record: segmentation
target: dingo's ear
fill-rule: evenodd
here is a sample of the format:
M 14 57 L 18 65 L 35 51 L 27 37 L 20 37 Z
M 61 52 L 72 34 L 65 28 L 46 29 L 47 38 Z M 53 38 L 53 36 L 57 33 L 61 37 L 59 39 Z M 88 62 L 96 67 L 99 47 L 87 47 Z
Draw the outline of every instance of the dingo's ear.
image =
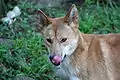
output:
M 76 6 L 73 4 L 64 18 L 64 22 L 67 22 L 69 24 L 72 22 L 76 24 L 78 24 L 79 20 L 78 12 Z
M 46 15 L 45 14 L 43 11 L 39 10 L 38 12 L 37 10 L 37 27 L 38 31 L 43 32 L 41 31 L 45 28 L 43 27 L 47 27 L 50 23 L 50 19 L 49 21 L 50 18 Z

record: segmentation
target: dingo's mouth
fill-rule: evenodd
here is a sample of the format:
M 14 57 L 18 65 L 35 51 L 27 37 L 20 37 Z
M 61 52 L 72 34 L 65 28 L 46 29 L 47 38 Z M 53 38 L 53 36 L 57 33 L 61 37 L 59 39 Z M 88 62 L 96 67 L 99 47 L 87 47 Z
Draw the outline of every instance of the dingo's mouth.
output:
M 66 56 L 66 54 L 62 59 L 62 56 L 54 55 L 50 55 L 49 60 L 50 58 L 50 60 L 55 66 L 59 66 L 63 61 Z

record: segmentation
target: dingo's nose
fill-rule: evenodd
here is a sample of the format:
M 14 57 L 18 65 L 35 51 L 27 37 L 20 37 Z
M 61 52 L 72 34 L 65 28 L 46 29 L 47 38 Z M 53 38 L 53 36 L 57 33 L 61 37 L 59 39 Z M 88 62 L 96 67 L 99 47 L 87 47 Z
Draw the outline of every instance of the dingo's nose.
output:
M 54 55 L 50 55 L 50 57 L 49 58 L 52 63 L 57 66 L 61 64 L 60 63 L 62 62 L 62 57 L 60 56 Z

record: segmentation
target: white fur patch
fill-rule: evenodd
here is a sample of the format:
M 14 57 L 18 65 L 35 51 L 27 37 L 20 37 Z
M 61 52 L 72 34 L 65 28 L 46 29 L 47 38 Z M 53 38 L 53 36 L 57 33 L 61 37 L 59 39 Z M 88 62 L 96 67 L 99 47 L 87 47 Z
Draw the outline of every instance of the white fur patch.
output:
M 77 8 L 74 6 L 71 11 L 70 16 L 70 17 L 74 17 L 75 15 L 76 12 L 77 14 Z
M 79 78 L 75 76 L 71 76 L 70 79 L 71 80 L 81 80 Z
M 62 57 L 64 57 L 64 55 L 69 55 L 69 56 L 74 52 L 77 47 L 78 43 L 78 36 L 77 38 L 72 40 L 69 44 L 64 47 L 62 47 Z

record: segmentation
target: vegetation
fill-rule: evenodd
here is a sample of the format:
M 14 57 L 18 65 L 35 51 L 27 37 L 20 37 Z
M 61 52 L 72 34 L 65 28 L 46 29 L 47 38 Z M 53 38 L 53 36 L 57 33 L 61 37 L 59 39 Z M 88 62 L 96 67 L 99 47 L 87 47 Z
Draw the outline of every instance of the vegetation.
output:
M 34 21 L 35 21 L 33 17 L 36 11 L 40 9 L 44 10 L 49 16 L 56 17 L 64 16 L 66 10 L 65 10 L 61 8 L 49 8 L 45 9 L 41 6 L 36 6 L 32 4 L 23 2 L 19 2 L 18 5 L 20 8 L 22 12 L 22 14 L 18 17 L 17 17 L 15 22 L 11 25 L 9 26 L 5 23 L 0 23 L 0 37 L 2 38 L 6 38 L 12 40 L 13 40 L 13 42 L 12 46 L 11 46 L 0 44 L 0 80 L 12 80 L 12 79 L 14 76 L 23 75 L 31 77 L 35 79 L 36 80 L 55 80 L 54 77 L 54 72 L 52 69 L 53 67 L 49 61 L 47 55 L 47 49 L 45 48 L 42 36 L 37 32 L 36 31 Z M 89 0 L 85 0 L 87 1 L 81 6 L 77 5 L 77 7 L 79 11 L 80 21 L 79 20 L 80 25 L 79 30 L 85 33 L 103 34 L 112 33 L 119 33 L 120 31 L 120 8 L 116 3 L 112 4 L 112 6 L 108 4 L 103 4 L 99 2 L 95 2 L 94 0 L 91 0 L 92 2 Z M 9 5 L 9 8 L 11 9 L 14 7 L 11 5 Z

